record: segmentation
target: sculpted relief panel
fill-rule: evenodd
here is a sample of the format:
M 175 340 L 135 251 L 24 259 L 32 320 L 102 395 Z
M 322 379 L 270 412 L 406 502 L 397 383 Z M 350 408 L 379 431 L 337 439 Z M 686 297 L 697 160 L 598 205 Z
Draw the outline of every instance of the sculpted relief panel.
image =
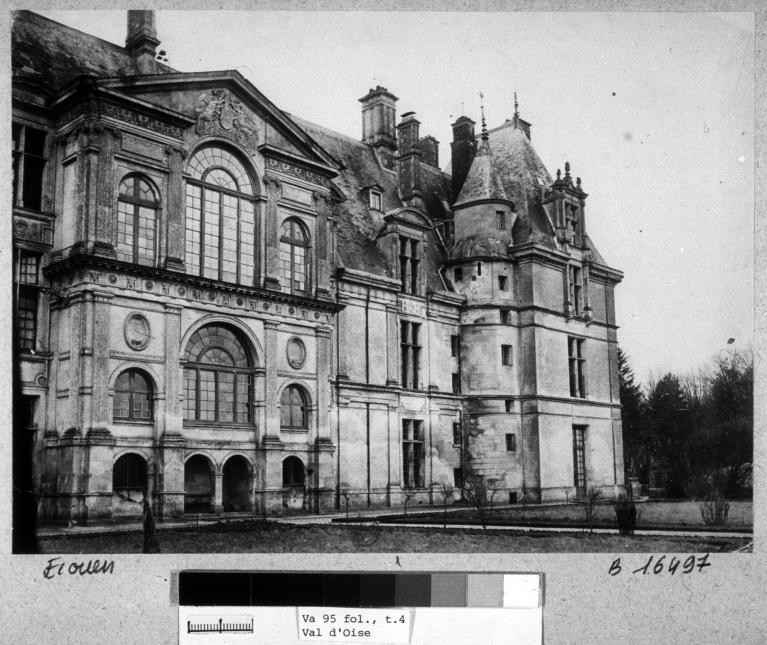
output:
M 250 152 L 255 153 L 258 143 L 257 125 L 245 109 L 242 103 L 226 89 L 215 89 L 200 94 L 193 108 L 193 114 L 196 119 L 195 132 L 201 136 L 207 135 L 222 136 L 234 140 Z

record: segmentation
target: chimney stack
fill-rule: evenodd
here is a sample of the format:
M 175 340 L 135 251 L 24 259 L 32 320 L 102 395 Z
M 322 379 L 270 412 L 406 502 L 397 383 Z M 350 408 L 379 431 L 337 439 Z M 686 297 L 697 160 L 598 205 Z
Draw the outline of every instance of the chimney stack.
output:
M 370 89 L 368 94 L 359 100 L 362 104 L 362 141 L 373 146 L 380 159 L 383 166 L 389 169 L 394 169 L 397 148 L 396 133 L 396 102 L 399 98 L 389 92 L 385 87 L 378 86 L 374 89 Z
M 475 122 L 467 116 L 460 116 L 452 126 L 453 140 L 451 148 L 452 187 L 454 196 L 458 196 L 471 166 L 476 153 L 477 145 L 474 128 Z
M 397 164 L 400 193 L 402 200 L 406 202 L 421 197 L 420 172 L 420 163 L 422 154 L 419 136 L 419 127 L 420 123 L 416 118 L 414 112 L 408 112 L 402 115 L 402 121 L 397 125 L 398 139 L 398 153 Z
M 423 156 L 423 161 L 427 164 L 435 168 L 439 169 L 439 141 L 431 135 L 427 135 L 421 139 L 420 144 Z
M 154 10 L 128 10 L 126 48 L 134 62 L 137 73 L 142 74 L 151 74 L 156 72 L 155 60 L 157 47 L 160 42 L 155 27 Z

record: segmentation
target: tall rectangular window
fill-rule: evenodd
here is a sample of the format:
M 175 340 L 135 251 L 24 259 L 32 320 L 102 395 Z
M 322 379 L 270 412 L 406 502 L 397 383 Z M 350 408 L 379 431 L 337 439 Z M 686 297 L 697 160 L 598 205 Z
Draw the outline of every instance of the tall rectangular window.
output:
M 423 488 L 425 477 L 425 456 L 424 445 L 423 422 L 419 420 L 403 419 L 402 432 L 403 474 L 403 488 Z
M 457 489 L 463 489 L 463 468 L 453 468 L 454 482 L 454 487 Z
M 18 348 L 22 350 L 34 350 L 36 345 L 37 317 L 39 290 L 39 256 L 25 251 L 18 250 L 15 275 L 16 317 Z
M 573 429 L 574 473 L 574 484 L 576 488 L 580 490 L 579 494 L 585 493 L 586 481 L 585 454 L 585 433 L 586 427 L 575 425 Z
M 507 291 L 508 289 L 508 277 L 503 275 L 499 275 L 498 278 L 498 287 L 500 291 Z
M 420 255 L 418 241 L 404 236 L 399 236 L 399 251 L 401 292 L 413 295 L 418 295 Z
M 498 229 L 502 230 L 506 228 L 506 216 L 504 211 L 496 211 L 496 223 Z
M 413 389 L 418 389 L 419 385 L 420 347 L 420 324 L 406 321 L 401 321 L 401 363 L 402 387 Z
M 507 452 L 516 452 L 516 435 L 513 433 L 508 433 L 505 435 L 506 441 L 506 448 Z
M 569 279 L 569 296 L 572 307 L 572 310 L 575 315 L 580 315 L 582 303 L 582 277 L 580 268 L 571 265 L 568 267 Z
M 371 209 L 381 211 L 382 209 L 382 195 L 379 191 L 370 190 L 369 195 L 369 206 Z
M 501 345 L 501 352 L 502 364 L 505 366 L 509 366 L 513 365 L 513 353 L 511 345 Z
M 505 309 L 501 309 L 500 312 L 500 316 L 501 324 L 507 325 L 511 324 L 511 314 L 510 310 Z
M 569 383 L 570 381 L 570 396 L 581 398 L 586 398 L 585 381 L 585 360 L 583 352 L 584 340 L 572 337 L 568 337 Z
M 460 341 L 458 335 L 450 335 L 451 349 L 451 357 L 458 357 L 460 349 Z
M 46 132 L 33 127 L 13 122 L 12 130 L 13 146 L 13 179 L 12 190 L 14 206 L 40 211 L 42 204 L 43 175 L 46 162 L 45 151 L 45 144 Z
M 451 378 L 452 376 L 452 392 L 456 394 L 461 393 L 461 375 L 458 373 L 452 373 Z
M 453 269 L 454 281 L 457 282 L 462 282 L 463 280 L 463 269 L 460 267 L 456 267 Z

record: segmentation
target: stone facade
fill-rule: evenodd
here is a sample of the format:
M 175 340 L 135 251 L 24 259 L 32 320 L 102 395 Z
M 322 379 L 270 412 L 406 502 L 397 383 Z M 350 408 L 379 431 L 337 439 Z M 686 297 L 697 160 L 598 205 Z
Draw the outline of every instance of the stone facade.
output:
M 585 193 L 567 168 L 552 179 L 530 145 L 530 126 L 518 117 L 476 138 L 472 120 L 463 117 L 454 125 L 453 176 L 437 169 L 436 139 L 419 136 L 419 123 L 411 112 L 395 123 L 397 97 L 380 86 L 362 98 L 363 140 L 359 142 L 282 112 L 237 72 L 181 73 L 152 59 L 158 42 L 151 11 L 131 12 L 126 50 L 27 12 L 16 12 L 13 27 L 14 223 L 17 376 L 22 397 L 15 421 L 31 455 L 39 517 L 52 522 L 140 516 L 143 491 L 152 478 L 156 513 L 167 518 L 189 513 L 270 512 L 429 503 L 462 496 L 462 486 L 483 480 L 501 502 L 573 499 L 593 485 L 615 493 L 623 484 L 613 291 L 621 276 L 598 254 L 585 230 Z

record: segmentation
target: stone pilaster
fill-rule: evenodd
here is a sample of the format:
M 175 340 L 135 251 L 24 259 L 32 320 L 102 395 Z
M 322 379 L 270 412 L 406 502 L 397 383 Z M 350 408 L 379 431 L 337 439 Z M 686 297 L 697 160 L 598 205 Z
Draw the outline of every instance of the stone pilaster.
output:
M 183 425 L 183 414 L 181 400 L 183 391 L 182 382 L 182 370 L 180 363 L 183 350 L 180 346 L 181 315 L 183 307 L 165 303 L 164 325 L 165 379 L 165 404 L 164 427 L 158 427 L 159 434 L 181 434 Z
M 398 324 L 398 312 L 396 306 L 386 305 L 386 312 L 387 360 L 387 372 L 386 385 L 394 385 L 399 383 L 399 348 L 400 346 Z
M 181 434 L 170 434 L 166 432 L 160 439 L 160 452 L 161 470 L 158 485 L 158 495 L 161 516 L 166 519 L 182 516 L 184 511 L 184 442 Z
M 96 427 L 103 426 L 111 423 L 112 416 L 111 401 L 108 390 L 109 382 L 110 321 L 111 303 L 114 294 L 97 291 L 92 294 L 93 301 L 92 334 L 92 379 L 90 384 L 92 392 L 91 426 Z
M 521 439 L 524 495 L 527 502 L 537 502 L 541 499 L 539 431 L 539 422 L 537 409 L 527 414 L 523 412 L 521 428 Z M 531 404 L 524 404 L 523 409 Z
M 218 471 L 212 476 L 213 492 L 213 507 L 214 513 L 220 514 L 224 512 L 223 503 L 223 477 L 222 472 Z
M 330 382 L 330 377 L 332 373 L 332 328 L 326 327 L 320 327 L 316 329 L 317 341 L 317 398 L 316 402 L 317 426 L 317 440 L 330 440 L 329 413 L 331 405 Z
M 184 161 L 186 154 L 184 150 L 169 146 L 166 150 L 168 157 L 168 166 L 169 170 L 167 194 L 165 205 L 165 219 L 166 223 L 165 232 L 166 240 L 164 266 L 170 270 L 183 272 L 185 264 L 185 239 L 184 214 L 185 196 L 183 192 L 185 188 L 182 176 Z
M 281 223 L 277 203 L 282 195 L 282 184 L 278 179 L 266 177 L 264 181 L 267 187 L 267 202 L 265 206 L 265 260 L 263 285 L 267 288 L 280 289 L 279 270 L 279 230 Z
M 265 428 L 262 434 L 265 440 L 269 438 L 279 438 L 280 428 L 280 418 L 279 403 L 277 393 L 279 383 L 277 373 L 279 361 L 278 356 L 279 323 L 268 321 L 264 323 L 265 333 L 265 361 L 266 375 L 265 380 L 266 394 L 265 398 L 266 408 Z
M 401 502 L 401 466 L 402 462 L 401 453 L 401 440 L 399 407 L 396 405 L 389 405 L 388 410 L 387 462 L 388 478 L 388 502 L 389 506 L 398 506 Z
M 347 319 L 347 306 L 349 301 L 347 297 L 339 294 L 337 298 L 338 304 L 345 308 L 336 314 L 337 328 L 337 341 L 336 343 L 338 356 L 337 365 L 337 378 L 342 379 L 348 379 L 348 353 L 349 349 L 348 344 L 343 340 L 349 338 L 349 327 Z
M 116 239 L 115 225 L 116 221 L 114 188 L 115 184 L 113 156 L 117 141 L 120 135 L 111 129 L 103 129 L 99 135 L 100 149 L 97 160 L 97 172 L 98 182 L 95 187 L 95 214 L 96 224 L 93 245 L 94 253 L 108 257 L 116 257 L 114 243 Z
M 328 197 L 319 193 L 315 193 L 315 203 L 317 216 L 315 229 L 317 269 L 316 272 L 316 294 L 327 294 L 329 289 L 330 257 L 328 253 L 328 222 L 327 218 L 328 206 Z
M 86 491 L 85 500 L 88 519 L 109 518 L 112 514 L 112 494 L 113 456 L 116 441 L 107 428 L 92 427 L 89 431 L 86 439 L 87 443 L 87 462 Z

